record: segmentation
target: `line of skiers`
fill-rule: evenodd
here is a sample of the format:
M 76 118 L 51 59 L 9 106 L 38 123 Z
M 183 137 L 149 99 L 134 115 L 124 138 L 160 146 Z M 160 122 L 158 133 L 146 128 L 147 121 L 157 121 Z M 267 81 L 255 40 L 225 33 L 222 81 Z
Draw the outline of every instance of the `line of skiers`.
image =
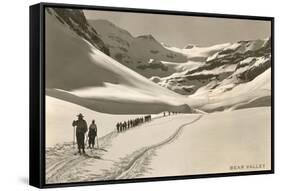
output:
M 92 120 L 92 122 L 89 127 L 89 131 L 88 128 L 87 123 L 83 118 L 84 116 L 80 113 L 81 114 L 77 115 L 78 119 L 73 121 L 72 126 L 75 127 L 76 125 L 76 138 L 78 149 L 79 154 L 81 154 L 81 149 L 84 154 L 85 152 L 85 137 L 87 130 L 88 132 L 88 148 L 94 148 L 95 144 L 95 140 L 97 136 L 97 125 L 95 124 L 95 120 Z M 151 121 L 151 115 L 147 115 L 143 117 L 138 117 L 138 118 L 122 122 L 119 122 L 116 124 L 117 132 L 122 132 L 139 125 L 145 122 Z M 164 117 L 172 114 L 176 114 L 179 112 L 172 112 L 168 111 L 167 113 L 163 112 Z
M 145 115 L 147 116 L 137 118 L 135 119 L 122 122 L 118 122 L 116 125 L 116 128 L 118 133 L 121 132 L 125 131 L 129 129 L 139 125 L 145 122 L 151 121 L 151 115 Z
M 85 135 L 88 130 L 88 148 L 94 148 L 95 144 L 95 140 L 97 135 L 97 127 L 95 123 L 95 120 L 92 120 L 92 122 L 89 127 L 89 131 L 88 128 L 87 123 L 83 118 L 84 116 L 80 113 L 81 114 L 77 115 L 78 119 L 73 121 L 72 126 L 75 127 L 76 125 L 76 138 L 78 149 L 79 154 L 81 154 L 81 149 L 84 154 L 85 154 Z

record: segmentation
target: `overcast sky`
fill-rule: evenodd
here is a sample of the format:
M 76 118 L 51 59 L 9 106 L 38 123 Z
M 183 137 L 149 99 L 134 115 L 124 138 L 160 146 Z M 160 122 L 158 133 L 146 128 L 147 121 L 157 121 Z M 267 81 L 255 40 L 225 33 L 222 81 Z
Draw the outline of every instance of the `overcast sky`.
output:
M 152 34 L 158 41 L 181 48 L 189 44 L 195 44 L 199 46 L 205 46 L 228 42 L 236 42 L 242 40 L 246 40 L 263 39 L 269 37 L 271 32 L 270 29 L 270 21 L 264 21 L 249 20 L 235 19 L 210 18 L 202 17 L 181 16 L 167 15 L 152 14 L 136 13 L 130 13 L 106 11 L 100 11 L 88 10 L 84 12 L 88 20 L 89 19 L 105 19 L 110 21 L 116 25 L 130 32 L 134 36 L 148 34 Z

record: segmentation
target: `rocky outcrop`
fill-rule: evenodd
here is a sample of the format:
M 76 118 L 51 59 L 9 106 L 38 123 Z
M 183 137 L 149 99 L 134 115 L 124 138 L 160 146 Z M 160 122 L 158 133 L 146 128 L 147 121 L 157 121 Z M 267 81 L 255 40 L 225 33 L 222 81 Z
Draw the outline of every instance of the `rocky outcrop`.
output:
M 46 10 L 48 14 L 50 14 L 54 16 L 63 24 L 67 25 L 78 35 L 89 42 L 97 48 L 106 54 L 109 55 L 109 50 L 97 33 L 95 29 L 90 25 L 89 24 L 82 10 L 77 9 L 47 8 Z
M 233 44 L 207 59 L 204 65 L 197 67 L 181 73 L 176 73 L 168 77 L 158 79 L 158 84 L 162 86 L 184 95 L 190 95 L 195 93 L 199 88 L 203 87 L 211 91 L 222 86 L 225 86 L 230 83 L 232 88 L 225 88 L 224 91 L 229 91 L 235 86 L 241 83 L 246 83 L 251 81 L 271 67 L 271 38 L 265 40 L 245 41 L 241 41 Z

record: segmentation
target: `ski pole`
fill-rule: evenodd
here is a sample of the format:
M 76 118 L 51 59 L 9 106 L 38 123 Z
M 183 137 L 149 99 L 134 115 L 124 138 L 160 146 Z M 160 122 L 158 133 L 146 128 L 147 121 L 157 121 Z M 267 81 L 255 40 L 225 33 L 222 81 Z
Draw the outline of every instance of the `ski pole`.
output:
M 73 126 L 73 148 L 75 148 L 75 126 Z
M 98 136 L 97 137 L 97 147 L 99 150 L 99 147 Z

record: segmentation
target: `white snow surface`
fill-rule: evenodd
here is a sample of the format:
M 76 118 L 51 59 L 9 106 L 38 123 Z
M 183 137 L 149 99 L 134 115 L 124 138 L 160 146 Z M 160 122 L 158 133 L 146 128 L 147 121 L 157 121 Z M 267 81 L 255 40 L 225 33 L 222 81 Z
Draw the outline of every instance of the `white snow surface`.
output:
M 187 56 L 188 60 L 196 61 L 200 60 L 202 61 L 206 61 L 208 57 L 209 57 L 222 50 L 231 45 L 231 43 L 223 43 L 225 44 L 212 45 L 214 46 L 206 47 L 196 47 L 196 46 L 192 48 L 188 49 L 182 49 L 175 47 L 166 47 L 166 48 L 171 50 L 177 52 L 181 53 Z
M 270 169 L 270 137 L 271 133 L 269 128 L 271 123 L 270 111 L 270 107 L 262 107 L 258 108 L 246 109 L 228 112 L 222 112 L 210 114 L 180 114 L 156 118 L 149 122 L 142 125 L 118 134 L 116 132 L 99 139 L 100 148 L 93 151 L 86 150 L 89 156 L 81 156 L 73 155 L 74 151 L 70 144 L 63 144 L 47 149 L 47 160 L 46 177 L 48 183 L 54 183 L 86 181 L 138 178 L 164 176 L 172 176 L 194 174 L 225 172 L 231 172 L 230 166 L 243 164 L 248 165 L 259 163 L 264 164 L 266 169 Z
M 270 110 L 269 106 L 264 108 L 260 108 L 248 109 L 230 112 L 217 113 L 206 115 L 197 122 L 184 129 L 182 133 L 177 140 L 169 144 L 154 150 L 152 154 L 148 158 L 149 163 L 145 168 L 144 172 L 140 177 L 182 176 L 180 175 L 205 174 L 216 173 L 235 172 L 259 170 L 262 169 L 252 169 L 246 168 L 246 166 L 256 164 L 265 164 L 264 170 L 270 170 L 271 166 L 271 134 L 270 127 L 271 123 Z M 231 166 L 240 166 L 245 165 L 245 169 L 231 169 Z

